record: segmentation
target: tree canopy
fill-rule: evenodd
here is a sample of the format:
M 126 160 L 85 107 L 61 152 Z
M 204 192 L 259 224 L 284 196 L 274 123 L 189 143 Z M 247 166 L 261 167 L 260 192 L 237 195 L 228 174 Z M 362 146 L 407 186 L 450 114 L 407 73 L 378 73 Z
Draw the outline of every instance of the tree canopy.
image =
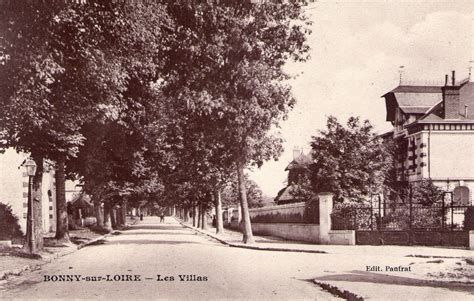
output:
M 239 196 L 245 222 L 244 241 L 253 242 L 248 213 L 247 187 L 257 200 L 259 190 L 253 184 L 248 187 L 244 169 L 252 165 L 261 166 L 264 161 L 278 157 L 282 151 L 281 139 L 271 133 L 295 103 L 288 80 L 290 76 L 282 68 L 288 60 L 305 61 L 308 56 L 307 36 L 309 23 L 304 13 L 304 1 L 181 1 L 57 1 L 52 7 L 41 1 L 2 1 L 0 14 L 0 139 L 4 146 L 54 161 L 59 174 L 84 181 L 84 190 L 100 201 L 114 204 L 118 200 L 138 203 L 142 199 L 189 206 L 197 198 L 201 204 L 209 204 L 205 200 L 222 191 L 233 175 L 237 175 Z
M 359 198 L 382 192 L 387 172 L 392 166 L 392 159 L 381 139 L 374 133 L 373 128 L 369 121 L 362 121 L 357 117 L 350 117 L 344 127 L 334 116 L 329 116 L 327 122 L 325 130 L 319 131 L 318 135 L 313 137 L 311 142 L 313 162 L 310 166 L 310 175 L 313 192 L 333 192 L 338 198 Z

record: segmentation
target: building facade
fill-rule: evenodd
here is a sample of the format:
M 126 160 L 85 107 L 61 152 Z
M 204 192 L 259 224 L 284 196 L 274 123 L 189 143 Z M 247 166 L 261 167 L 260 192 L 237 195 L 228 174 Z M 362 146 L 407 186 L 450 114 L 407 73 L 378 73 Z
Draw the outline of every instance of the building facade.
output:
M 472 204 L 472 192 L 474 188 L 474 162 L 472 158 L 474 153 L 474 81 L 467 79 L 456 83 L 454 71 L 450 82 L 446 76 L 445 84 L 441 86 L 401 85 L 382 96 L 385 100 L 387 116 L 386 120 L 392 122 L 393 130 L 383 136 L 391 136 L 397 147 L 397 180 L 401 182 L 415 183 L 427 179 L 431 179 L 433 183 L 446 191 L 453 192 L 454 201 L 459 204 Z
M 28 190 L 29 180 L 24 166 L 21 165 L 29 155 L 22 153 L 18 153 L 13 149 L 6 149 L 4 154 L 0 154 L 0 202 L 11 206 L 13 212 L 18 218 L 21 229 L 26 234 L 26 227 L 28 204 Z M 56 202 L 55 183 L 54 170 L 50 164 L 45 163 L 44 170 L 42 188 L 42 220 L 44 232 L 54 232 L 56 223 Z M 66 199 L 69 200 L 81 189 L 72 181 L 66 181 Z

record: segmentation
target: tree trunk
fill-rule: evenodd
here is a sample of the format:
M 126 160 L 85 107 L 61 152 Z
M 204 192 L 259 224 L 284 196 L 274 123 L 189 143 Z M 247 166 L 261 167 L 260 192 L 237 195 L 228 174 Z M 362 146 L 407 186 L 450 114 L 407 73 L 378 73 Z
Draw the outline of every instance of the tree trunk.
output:
M 195 203 L 193 206 L 193 227 L 196 227 L 197 225 L 197 207 Z
M 43 158 L 31 155 L 37 166 L 35 176 L 28 180 L 29 186 L 28 190 L 27 229 L 26 242 L 24 245 L 25 250 L 32 254 L 39 252 L 43 249 L 43 241 L 42 218 L 42 190 L 43 166 Z
M 55 239 L 60 240 L 69 241 L 68 220 L 67 207 L 65 189 L 66 182 L 65 171 L 65 159 L 66 158 L 62 157 L 58 159 L 56 166 L 55 177 L 56 201 L 56 230 Z
M 216 234 L 218 234 L 223 233 L 223 223 L 222 206 L 222 202 L 220 192 L 219 190 L 216 190 L 214 194 L 214 198 L 216 213 Z
M 111 212 L 112 210 L 110 205 L 106 203 L 104 205 L 104 230 L 105 228 L 108 232 L 112 232 L 112 223 Z
M 201 221 L 202 209 L 200 203 L 197 207 L 198 211 L 197 220 L 197 228 L 200 228 L 201 226 Z
M 202 219 L 201 224 L 201 229 L 203 230 L 207 230 L 208 227 L 207 222 L 207 213 L 203 204 L 201 207 L 202 208 L 201 219 Z
M 188 212 L 188 208 L 184 208 L 183 211 L 183 220 L 186 222 L 188 222 L 188 218 L 189 216 Z
M 239 163 L 237 167 L 238 182 L 239 190 L 239 196 L 242 212 L 243 236 L 243 243 L 248 244 L 255 243 L 252 231 L 249 213 L 247 198 L 246 186 L 244 174 L 244 163 Z
M 119 227 L 123 225 L 122 216 L 122 209 L 120 206 L 118 209 L 117 207 L 115 211 L 116 223 L 117 227 Z
M 111 211 L 111 223 L 112 229 L 117 229 L 117 223 L 116 214 L 116 210 L 113 205 L 110 211 Z
M 125 201 L 122 206 L 122 222 L 124 226 L 126 224 L 127 208 L 127 204 Z
M 104 228 L 104 213 L 101 207 L 101 205 L 99 201 L 95 202 L 94 203 L 94 208 L 96 220 L 96 226 L 102 228 Z

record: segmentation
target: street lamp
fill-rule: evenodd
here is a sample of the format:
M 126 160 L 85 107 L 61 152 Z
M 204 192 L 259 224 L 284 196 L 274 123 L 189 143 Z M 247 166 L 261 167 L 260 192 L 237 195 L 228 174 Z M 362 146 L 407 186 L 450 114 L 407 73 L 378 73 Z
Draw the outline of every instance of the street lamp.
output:
M 27 240 L 30 253 L 35 253 L 35 241 L 34 228 L 33 205 L 33 178 L 36 172 L 37 165 L 36 165 L 35 161 L 31 159 L 27 159 L 24 165 L 26 169 L 29 180 L 28 191 L 28 223 Z

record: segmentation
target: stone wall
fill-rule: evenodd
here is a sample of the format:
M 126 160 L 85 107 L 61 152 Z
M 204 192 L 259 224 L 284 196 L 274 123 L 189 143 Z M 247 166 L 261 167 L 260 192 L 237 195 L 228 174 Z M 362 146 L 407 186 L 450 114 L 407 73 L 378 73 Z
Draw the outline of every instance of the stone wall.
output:
M 311 224 L 303 224 L 281 223 L 252 223 L 252 230 L 254 234 L 259 235 L 266 235 L 271 236 L 278 237 L 290 240 L 318 243 L 320 242 L 319 237 L 319 225 Z
M 274 223 L 319 224 L 319 211 L 316 204 L 301 202 L 302 203 L 297 203 L 282 205 L 258 208 L 254 208 L 249 210 L 250 218 L 252 223 Z
M 327 204 L 324 200 L 328 197 L 324 196 L 320 199 L 322 203 L 315 202 L 313 203 L 297 203 L 274 206 L 269 207 L 255 208 L 249 210 L 253 233 L 257 235 L 267 235 L 291 240 L 317 243 L 321 243 L 321 237 L 327 237 L 327 233 L 321 233 L 320 228 L 320 212 L 321 204 Z M 227 226 L 235 230 L 241 230 L 241 225 L 237 218 L 233 218 L 231 222 Z M 322 228 L 328 229 L 328 225 Z M 326 222 L 327 219 L 322 218 Z

